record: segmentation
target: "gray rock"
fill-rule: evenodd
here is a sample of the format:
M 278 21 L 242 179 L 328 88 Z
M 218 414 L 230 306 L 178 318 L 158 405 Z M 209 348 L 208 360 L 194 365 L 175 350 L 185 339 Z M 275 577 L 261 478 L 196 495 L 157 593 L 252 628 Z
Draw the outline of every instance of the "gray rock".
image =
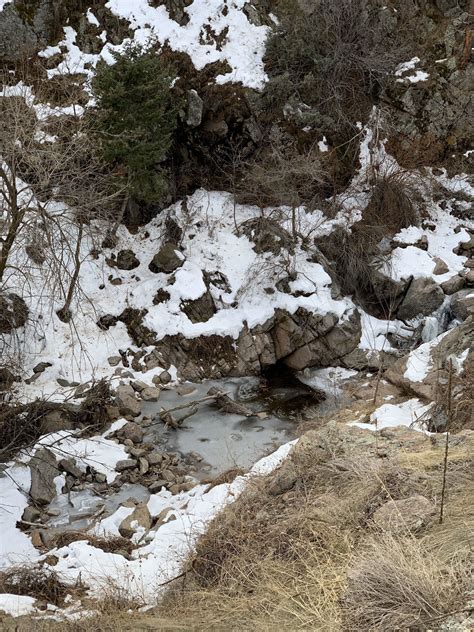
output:
M 142 442 L 144 436 L 144 432 L 142 428 L 138 424 L 134 422 L 129 422 L 125 424 L 121 430 L 121 433 L 124 438 L 129 440 L 136 444 Z
M 47 368 L 52 366 L 52 363 L 48 362 L 39 362 L 33 369 L 33 373 L 36 374 L 44 372 Z
M 147 386 L 146 388 L 142 390 L 140 394 L 141 398 L 145 401 L 149 401 L 154 402 L 158 401 L 158 400 L 160 396 L 160 389 L 159 389 L 155 387 Z
M 464 321 L 470 315 L 474 315 L 474 290 L 470 289 L 465 289 L 459 291 L 452 295 L 450 306 L 453 316 L 458 319 Z
M 108 359 L 108 361 L 109 365 L 113 367 L 117 366 L 121 363 L 122 359 L 121 356 L 110 356 Z
M 0 334 L 9 334 L 15 329 L 25 326 L 28 316 L 28 309 L 24 300 L 19 295 L 12 293 L 0 294 Z
M 440 284 L 443 291 L 446 295 L 451 295 L 457 292 L 463 288 L 465 284 L 464 278 L 457 274 Z
M 148 461 L 145 457 L 141 457 L 138 460 L 139 468 L 139 472 L 143 475 L 147 473 L 149 469 L 149 465 Z
M 125 416 L 129 415 L 135 417 L 139 415 L 141 411 L 141 403 L 135 398 L 135 393 L 132 387 L 128 385 L 120 385 L 117 389 L 115 398 L 120 414 Z
M 36 51 L 38 44 L 38 39 L 36 34 L 31 25 L 24 22 L 21 18 L 13 4 L 13 3 L 6 5 L 0 13 L 0 60 L 3 62 L 12 62 L 19 61 L 28 57 Z
M 45 448 L 39 448 L 35 453 L 30 462 L 31 481 L 30 496 L 37 504 L 46 505 L 50 503 L 56 496 L 56 487 L 53 479 L 59 474 L 55 456 L 51 451 Z
M 405 499 L 388 501 L 375 511 L 373 518 L 375 525 L 381 529 L 395 533 L 401 533 L 409 531 L 417 531 L 434 521 L 435 513 L 435 507 L 433 503 L 426 498 L 420 495 L 415 495 Z
M 172 379 L 170 374 L 169 372 L 165 370 L 159 374 L 159 379 L 162 384 L 167 384 L 172 381 L 170 380 Z
M 52 410 L 44 415 L 41 420 L 41 434 L 47 434 L 64 430 L 74 430 L 75 425 L 68 414 L 59 408 L 58 410 Z
M 122 537 L 131 538 L 134 534 L 140 527 L 149 530 L 152 525 L 152 518 L 147 506 L 145 503 L 140 503 L 135 508 L 132 513 L 123 520 L 118 529 L 120 534 Z
M 64 458 L 59 461 L 59 467 L 64 471 L 69 474 L 78 479 L 82 478 L 82 472 L 77 466 L 73 459 L 69 458 L 69 459 Z
M 156 493 L 160 492 L 162 488 L 166 489 L 169 483 L 166 481 L 162 479 L 161 479 L 154 482 L 150 485 L 148 487 L 149 492 L 152 493 Z
M 123 459 L 125 460 L 120 460 L 116 463 L 115 470 L 119 472 L 121 472 L 135 468 L 138 462 L 134 459 Z
M 131 270 L 140 266 L 140 262 L 132 250 L 127 249 L 125 250 L 121 250 L 117 255 L 116 262 L 115 260 L 116 267 L 122 270 Z
M 268 493 L 273 496 L 278 496 L 290 490 L 296 483 L 298 477 L 294 468 L 291 464 L 287 463 L 283 467 L 275 476 L 271 482 L 268 489 Z
M 148 454 L 147 459 L 150 465 L 153 466 L 160 465 L 163 460 L 163 454 L 159 452 L 152 452 Z
M 143 391 L 144 389 L 148 387 L 148 384 L 140 380 L 136 380 L 132 382 L 131 381 L 131 385 L 134 390 L 139 393 Z
M 40 520 L 41 516 L 41 512 L 35 507 L 31 506 L 27 506 L 24 511 L 21 519 L 26 522 L 36 522 Z
M 157 254 L 153 258 L 149 265 L 150 270 L 155 273 L 170 273 L 174 271 L 183 264 L 184 258 L 179 251 L 177 245 L 168 241 L 162 246 Z
M 99 483 L 104 484 L 102 483 L 106 483 L 107 479 L 106 475 L 102 473 L 96 472 L 95 475 L 95 480 Z
M 168 469 L 164 469 L 161 473 L 162 478 L 168 482 L 174 482 L 176 478 L 172 471 Z
M 443 291 L 439 285 L 434 282 L 431 278 L 425 277 L 420 277 L 413 280 L 402 302 L 397 311 L 398 318 L 405 320 L 409 320 L 421 315 L 426 316 L 432 313 L 443 303 L 444 297 Z
M 202 120 L 203 108 L 203 102 L 196 91 L 197 90 L 192 89 L 187 92 L 187 115 L 186 122 L 188 126 L 193 127 L 197 127 L 201 124 Z

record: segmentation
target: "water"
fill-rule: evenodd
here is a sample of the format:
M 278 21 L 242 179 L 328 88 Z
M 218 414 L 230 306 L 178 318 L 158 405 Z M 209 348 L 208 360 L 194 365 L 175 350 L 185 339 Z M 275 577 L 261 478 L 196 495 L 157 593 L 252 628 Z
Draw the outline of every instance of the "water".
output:
M 194 475 L 201 480 L 212 478 L 230 469 L 237 468 L 247 469 L 260 458 L 295 437 L 297 423 L 305 413 L 317 408 L 319 398 L 312 389 L 299 382 L 286 386 L 269 384 L 269 380 L 262 380 L 258 378 L 228 378 L 220 380 L 210 380 L 200 384 L 186 383 L 182 389 L 163 390 L 158 402 L 142 404 L 143 414 L 154 418 L 153 426 L 148 427 L 145 440 L 166 445 L 166 451 L 178 452 L 183 456 L 196 451 L 203 460 Z M 254 412 L 256 416 L 250 417 L 222 412 L 212 401 L 199 404 L 197 412 L 183 422 L 182 426 L 176 430 L 166 428 L 159 418 L 161 408 L 168 410 L 205 397 L 211 387 L 217 387 L 236 401 L 244 404 Z M 191 409 L 184 409 L 172 413 L 178 419 Z M 180 394 L 179 390 L 192 392 Z

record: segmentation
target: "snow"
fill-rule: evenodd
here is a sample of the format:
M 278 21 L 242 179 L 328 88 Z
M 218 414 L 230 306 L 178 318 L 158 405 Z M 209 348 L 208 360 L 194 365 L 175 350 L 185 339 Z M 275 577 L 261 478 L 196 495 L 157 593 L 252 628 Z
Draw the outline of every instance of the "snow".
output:
M 432 366 L 431 352 L 449 332 L 445 332 L 432 340 L 421 345 L 416 349 L 409 353 L 406 364 L 406 369 L 404 373 L 404 377 L 413 382 L 423 382 Z
M 406 401 L 400 404 L 384 404 L 375 410 L 370 417 L 370 423 L 356 422 L 351 422 L 349 425 L 374 431 L 379 431 L 385 428 L 404 426 L 419 431 L 424 431 L 423 422 L 427 417 L 434 403 L 426 405 L 422 404 L 419 399 L 415 398 Z
M 420 70 L 416 70 L 414 74 L 410 75 L 406 75 L 407 72 L 414 70 L 416 66 L 420 63 L 420 57 L 413 57 L 410 61 L 399 64 L 394 74 L 398 77 L 397 82 L 403 83 L 407 82 L 413 83 L 417 83 L 421 81 L 425 81 L 429 78 L 429 74 L 425 72 Z
M 4 7 L 9 4 L 11 4 L 13 0 L 0 0 L 0 12 L 3 11 Z
M 53 552 L 59 559 L 55 569 L 64 580 L 72 584 L 80 577 L 90 588 L 90 595 L 99 596 L 105 585 L 120 585 L 122 590 L 142 599 L 147 603 L 155 603 L 163 584 L 179 574 L 193 549 L 197 539 L 205 530 L 210 521 L 227 505 L 236 500 L 253 476 L 268 474 L 281 464 L 288 455 L 295 441 L 280 447 L 277 451 L 257 462 L 248 474 L 238 477 L 231 483 L 218 485 L 209 490 L 207 485 L 198 485 L 188 492 L 183 492 L 174 496 L 167 489 L 151 496 L 147 506 L 154 517 L 169 509 L 163 524 L 150 532 L 151 540 L 136 550 L 131 560 L 126 560 L 123 556 L 105 552 L 92 546 L 85 541 L 76 541 Z M 121 522 L 133 509 L 121 507 L 111 516 L 101 521 L 94 529 L 96 534 L 116 535 Z
M 0 569 L 14 564 L 38 559 L 39 555 L 26 534 L 16 528 L 16 522 L 21 519 L 24 510 L 28 503 L 28 494 L 31 482 L 29 468 L 24 465 L 11 465 L 6 471 L 0 474 Z
M 83 53 L 77 44 L 77 32 L 70 26 L 64 27 L 64 39 L 55 46 L 49 46 L 39 53 L 42 57 L 50 57 L 62 53 L 64 58 L 56 67 L 48 70 L 48 75 L 82 73 L 90 78 L 97 63 L 102 59 L 110 64 L 115 62 L 111 52 L 122 50 L 125 45 L 131 41 L 148 47 L 156 41 L 163 45 L 167 44 L 172 50 L 188 54 L 197 70 L 201 70 L 210 63 L 227 62 L 231 70 L 216 77 L 216 82 L 221 84 L 230 82 L 241 83 L 248 88 L 261 89 L 267 79 L 264 69 L 263 58 L 269 27 L 252 25 L 244 11 L 245 0 L 235 0 L 231 3 L 223 3 L 219 0 L 195 0 L 183 9 L 190 20 L 183 26 L 171 19 L 165 6 L 152 7 L 146 0 L 109 0 L 105 6 L 116 16 L 127 21 L 133 31 L 133 39 L 127 38 L 120 44 L 105 43 L 100 53 L 96 54 Z M 85 16 L 91 25 L 100 26 L 96 17 L 89 8 Z M 104 35 L 103 31 L 100 39 L 104 40 Z
M 305 370 L 302 374 L 298 374 L 298 380 L 314 389 L 318 389 L 332 395 L 340 393 L 340 386 L 342 382 L 351 378 L 358 374 L 358 372 L 354 370 L 346 369 L 342 367 L 327 367 L 329 368 L 317 369 L 311 369 Z
M 260 216 L 262 212 L 258 207 L 235 204 L 231 194 L 199 190 L 187 199 L 186 208 L 179 202 L 170 207 L 133 235 L 120 226 L 116 251 L 130 248 L 140 260 L 140 266 L 130 272 L 108 267 L 105 259 L 110 255 L 109 251 L 102 252 L 97 260 L 90 255 L 94 240 L 99 240 L 104 228 L 99 225 L 91 225 L 91 234 L 84 239 L 80 282 L 83 300 L 79 296 L 73 306 L 76 318 L 73 326 L 60 322 L 53 313 L 61 306 L 60 296 L 53 301 L 44 289 L 44 274 L 42 268 L 31 265 L 31 298 L 25 296 L 33 318 L 25 330 L 17 332 L 23 350 L 26 371 L 29 375 L 37 362 L 44 361 L 53 364 L 31 384 L 22 384 L 23 396 L 29 398 L 45 396 L 60 399 L 70 390 L 58 386 L 55 380 L 59 378 L 82 383 L 110 375 L 112 371 L 107 359 L 120 350 L 136 350 L 123 323 L 119 322 L 105 332 L 96 325 L 100 316 L 107 314 L 118 315 L 127 307 L 148 310 L 143 324 L 155 332 L 157 341 L 169 335 L 182 334 L 188 338 L 195 338 L 201 335 L 227 335 L 236 339 L 246 325 L 250 328 L 269 320 L 278 308 L 293 313 L 301 307 L 318 314 L 334 313 L 341 319 L 346 319 L 354 308 L 350 299 L 335 300 L 331 296 L 331 279 L 321 265 L 310 260 L 310 255 L 298 244 L 293 255 L 284 250 L 279 257 L 271 253 L 257 254 L 248 238 L 240 232 L 236 234 L 234 215 L 239 226 L 246 221 Z M 169 214 L 183 229 L 182 245 L 183 265 L 172 275 L 151 272 L 147 266 L 162 244 L 164 220 Z M 210 290 L 218 311 L 206 322 L 192 323 L 182 310 L 182 301 L 198 299 L 206 290 L 203 274 L 219 271 L 228 281 L 228 290 L 210 284 Z M 309 213 L 300 208 L 298 217 L 300 229 L 315 236 L 325 234 L 328 228 L 322 212 Z M 283 207 L 279 209 L 263 209 L 266 216 L 279 215 L 281 226 L 291 229 L 291 209 Z M 275 290 L 277 282 L 291 272 L 295 274 L 290 289 L 304 293 L 298 296 Z M 166 288 L 170 299 L 154 306 L 151 299 L 160 288 Z M 150 383 L 153 376 L 161 370 L 158 366 L 155 371 L 136 375 Z M 12 274 L 9 281 L 12 289 L 23 280 Z M 58 204 L 50 203 L 47 208 L 52 212 L 64 212 Z M 109 277 L 120 278 L 121 285 L 110 286 Z M 75 239 L 74 230 L 71 226 L 71 245 Z M 266 293 L 265 288 L 275 289 L 273 294 Z M 20 257 L 17 268 L 23 265 Z
M 20 595 L 6 594 L 0 594 L 0 610 L 11 616 L 16 617 L 37 612 L 35 605 L 36 600 L 32 597 Z

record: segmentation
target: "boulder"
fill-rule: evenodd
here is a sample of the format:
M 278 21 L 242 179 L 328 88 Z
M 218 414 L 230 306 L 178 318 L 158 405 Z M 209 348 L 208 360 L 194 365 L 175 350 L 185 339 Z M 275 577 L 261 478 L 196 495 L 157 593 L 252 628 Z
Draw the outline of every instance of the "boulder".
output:
M 148 386 L 140 392 L 140 397 L 141 395 L 142 400 L 155 402 L 159 400 L 160 394 L 160 389 L 159 389 L 155 387 Z
M 49 504 L 56 496 L 56 487 L 54 480 L 59 474 L 56 458 L 52 452 L 45 448 L 41 448 L 36 451 L 29 464 L 30 468 L 31 476 L 30 497 L 36 504 L 45 505 Z
M 443 291 L 446 295 L 451 295 L 457 292 L 463 288 L 465 284 L 465 279 L 458 274 L 440 284 Z
M 116 404 L 119 410 L 119 414 L 126 416 L 131 415 L 129 416 L 135 417 L 139 415 L 141 411 L 141 406 L 140 401 L 137 400 L 135 396 L 135 392 L 130 385 L 120 385 L 117 389 L 115 398 Z
M 115 263 L 116 267 L 122 270 L 131 270 L 140 266 L 140 262 L 133 251 L 129 249 L 125 249 L 118 252 L 117 257 Z
M 176 244 L 170 242 L 166 242 L 155 255 L 149 265 L 150 271 L 157 273 L 163 272 L 164 273 L 171 273 L 181 266 L 184 260 L 184 256 L 180 253 Z
M 16 294 L 12 293 L 4 293 L 0 295 L 0 334 L 10 334 L 13 330 L 25 325 L 28 317 L 28 309 L 24 300 Z
M 435 518 L 435 507 L 433 503 L 426 498 L 420 495 L 415 495 L 405 499 L 395 500 L 390 500 L 377 509 L 373 515 L 373 521 L 376 526 L 384 531 L 389 531 L 392 533 L 415 532 L 432 523 Z
M 36 507 L 30 506 L 28 506 L 24 509 L 21 520 L 30 523 L 39 521 L 41 517 L 41 513 Z
M 197 127 L 201 124 L 202 120 L 203 110 L 203 101 L 195 90 L 192 89 L 187 92 L 187 105 L 186 124 L 190 127 Z
M 124 460 L 120 460 L 116 463 L 115 470 L 118 472 L 122 472 L 130 469 L 134 469 L 137 465 L 137 461 L 134 459 L 122 459 Z
M 435 267 L 433 271 L 434 276 L 435 275 L 440 275 L 445 274 L 449 272 L 449 268 L 445 262 L 445 261 L 441 259 L 438 257 L 434 257 L 433 260 L 435 263 Z
M 65 472 L 73 476 L 74 478 L 79 479 L 82 477 L 82 472 L 77 466 L 74 460 L 70 458 L 64 458 L 59 461 L 59 467 Z
M 76 427 L 73 421 L 66 411 L 61 409 L 55 409 L 57 410 L 52 410 L 44 414 L 41 419 L 41 434 L 47 434 L 57 432 L 64 430 L 72 430 Z
M 456 319 L 463 321 L 467 319 L 470 315 L 474 315 L 474 289 L 464 289 L 452 294 L 450 306 L 452 314 Z
M 430 277 L 420 277 L 412 280 L 407 292 L 397 311 L 397 317 L 403 320 L 410 320 L 420 315 L 425 316 L 429 315 L 435 311 L 443 302 L 444 298 L 443 290 Z
M 139 503 L 134 509 L 131 514 L 122 521 L 118 529 L 121 536 L 127 538 L 131 538 L 139 528 L 148 530 L 152 527 L 152 518 L 147 506 L 145 503 Z
M 143 439 L 144 435 L 144 431 L 137 423 L 133 422 L 129 422 L 121 429 L 121 433 L 124 438 L 129 440 L 135 443 L 141 443 Z

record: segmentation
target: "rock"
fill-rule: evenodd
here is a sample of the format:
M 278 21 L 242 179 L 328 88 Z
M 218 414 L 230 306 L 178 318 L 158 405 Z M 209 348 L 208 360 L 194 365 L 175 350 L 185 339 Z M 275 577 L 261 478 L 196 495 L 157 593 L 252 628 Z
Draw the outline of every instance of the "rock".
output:
M 57 378 L 56 381 L 59 385 L 60 386 L 64 388 L 75 387 L 79 386 L 80 384 L 79 382 L 71 381 L 68 380 L 64 378 Z
M 51 451 L 45 448 L 39 448 L 35 453 L 30 462 L 31 481 L 30 494 L 31 499 L 36 503 L 40 505 L 48 505 L 56 496 L 56 486 L 53 479 L 59 474 L 55 456 Z
M 195 385 L 191 384 L 181 384 L 176 388 L 176 392 L 181 396 L 188 396 L 196 392 L 197 390 Z
M 275 475 L 268 488 L 268 493 L 273 496 L 278 496 L 288 491 L 296 484 L 297 478 L 297 474 L 291 463 L 286 463 L 276 475 Z
M 465 279 L 457 274 L 441 284 L 441 288 L 446 295 L 451 295 L 457 292 L 463 288 L 465 284 Z
M 123 520 L 118 528 L 119 532 L 122 537 L 129 538 L 133 536 L 136 531 L 141 528 L 148 530 L 152 527 L 152 518 L 147 506 L 145 503 L 140 503 L 135 508 L 130 515 Z
M 202 120 L 203 108 L 203 100 L 199 96 L 195 89 L 190 89 L 187 94 L 187 111 L 186 122 L 188 126 L 193 127 L 197 127 L 201 124 Z
M 155 402 L 159 400 L 160 394 L 160 389 L 159 389 L 155 387 L 147 386 L 146 388 L 141 391 L 140 395 L 142 399 L 142 400 L 147 401 Z
M 147 459 L 148 462 L 150 466 L 155 466 L 160 464 L 163 460 L 163 456 L 164 455 L 159 452 L 152 452 L 148 454 Z
M 40 549 L 44 546 L 43 541 L 41 535 L 41 531 L 40 529 L 36 529 L 31 532 L 30 536 L 31 540 L 32 543 L 35 548 Z
M 27 506 L 24 511 L 21 519 L 26 522 L 36 522 L 40 520 L 41 516 L 41 512 L 35 507 L 31 506 Z
M 381 368 L 386 369 L 393 365 L 400 357 L 400 352 L 395 351 L 380 351 L 355 348 L 352 352 L 342 358 L 342 363 L 346 368 L 358 370 L 373 370 L 377 371 Z
M 426 316 L 431 314 L 443 303 L 444 297 L 443 290 L 430 277 L 420 277 L 413 279 L 406 294 L 397 311 L 397 317 L 403 320 L 409 320 L 421 315 Z
M 169 372 L 165 370 L 159 374 L 159 380 L 161 384 L 167 384 L 172 381 L 170 380 L 172 379 L 170 374 Z
M 128 385 L 120 385 L 117 389 L 115 399 L 120 414 L 125 416 L 129 415 L 135 417 L 139 415 L 141 411 L 141 403 L 135 398 L 135 393 L 132 387 Z
M 469 289 L 465 289 L 459 291 L 452 295 L 450 306 L 453 317 L 462 321 L 466 320 L 469 315 L 474 315 L 474 290 Z
M 36 374 L 44 372 L 47 368 L 52 366 L 52 363 L 48 362 L 39 362 L 33 369 L 33 373 Z
M 433 257 L 433 260 L 436 264 L 434 269 L 433 272 L 434 275 L 440 275 L 445 274 L 449 272 L 449 268 L 445 262 L 441 259 L 437 257 Z
M 58 409 L 47 412 L 41 419 L 41 434 L 47 434 L 61 431 L 62 430 L 72 430 L 75 428 L 75 424 L 67 413 L 64 410 Z
M 176 477 L 175 476 L 172 471 L 168 469 L 164 469 L 161 473 L 162 478 L 166 481 L 169 482 L 174 482 Z
M 9 389 L 14 382 L 22 381 L 21 380 L 20 376 L 15 376 L 8 368 L 2 367 L 4 368 L 0 368 L 0 390 L 4 390 Z
M 122 472 L 128 470 L 133 469 L 136 467 L 137 463 L 135 459 L 123 459 L 125 460 L 120 460 L 116 463 L 115 470 L 118 472 Z
M 415 532 L 428 525 L 434 521 L 435 515 L 435 507 L 433 503 L 426 498 L 420 495 L 415 495 L 408 498 L 399 500 L 390 500 L 377 509 L 373 515 L 373 521 L 375 525 L 384 531 L 389 531 L 392 533 Z
M 116 267 L 122 270 L 131 270 L 140 266 L 140 262 L 132 250 L 127 249 L 119 251 L 115 263 Z
M 144 382 L 139 380 L 136 380 L 132 382 L 131 385 L 134 390 L 139 393 L 141 392 L 148 387 L 148 384 Z
M 64 458 L 59 461 L 59 466 L 62 470 L 71 475 L 77 479 L 82 478 L 82 472 L 77 466 L 73 459 L 69 458 L 69 459 Z
M 179 251 L 177 245 L 170 242 L 167 242 L 162 246 L 157 254 L 156 253 L 149 265 L 150 270 L 155 273 L 170 273 L 174 271 L 182 265 L 184 261 L 184 256 Z
M 109 365 L 113 367 L 117 366 L 121 363 L 122 359 L 121 356 L 110 356 L 109 358 L 108 356 L 108 361 Z
M 158 493 L 164 488 L 166 489 L 169 483 L 166 481 L 162 479 L 161 479 L 154 482 L 150 485 L 148 487 L 149 492 L 153 494 Z
M 141 457 L 145 456 L 147 454 L 147 450 L 143 448 L 130 448 L 129 453 L 134 457 L 138 459 Z
M 102 473 L 96 472 L 95 475 L 95 480 L 99 483 L 101 484 L 106 483 L 107 479 L 106 475 Z
M 270 252 L 276 255 L 280 253 L 282 249 L 290 250 L 293 243 L 292 235 L 283 228 L 277 221 L 262 217 L 247 220 L 240 224 L 239 228 L 243 233 L 253 244 L 253 249 L 258 253 Z
M 147 473 L 149 469 L 149 464 L 147 459 L 143 457 L 138 458 L 139 469 L 139 473 L 143 475 Z
M 135 444 L 141 443 L 144 437 L 144 432 L 142 428 L 138 424 L 134 422 L 129 422 L 123 426 L 120 431 L 124 438 L 131 441 Z
M 186 300 L 181 303 L 181 310 L 189 319 L 193 323 L 207 322 L 217 311 L 211 294 L 209 290 L 206 290 L 199 298 L 192 300 Z
M 463 280 L 464 278 L 465 284 L 469 287 L 473 287 L 474 285 L 474 269 L 469 269 L 464 273 L 462 274 Z
M 16 294 L 12 293 L 4 293 L 0 295 L 0 334 L 6 334 L 11 333 L 14 329 L 25 326 L 28 316 L 28 309 L 24 300 Z

